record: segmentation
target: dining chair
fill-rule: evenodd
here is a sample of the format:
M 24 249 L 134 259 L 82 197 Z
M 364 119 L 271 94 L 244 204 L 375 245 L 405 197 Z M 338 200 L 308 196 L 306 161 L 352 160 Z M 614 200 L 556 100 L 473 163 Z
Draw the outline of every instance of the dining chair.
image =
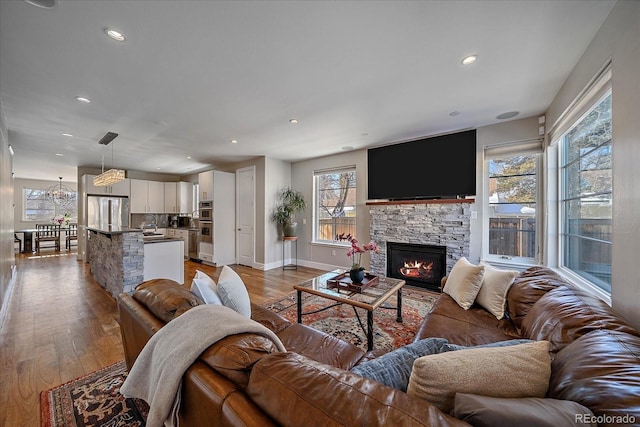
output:
M 65 248 L 70 250 L 71 248 L 71 242 L 75 240 L 77 245 L 77 223 L 70 223 L 68 228 L 66 231 L 66 241 Z
M 19 244 L 19 251 L 21 254 L 22 250 L 22 241 L 15 232 L 14 234 L 14 246 L 16 242 L 17 243 Z
M 44 224 L 36 224 L 36 235 L 35 239 L 36 247 L 36 252 L 40 252 L 41 242 L 54 242 L 56 250 L 60 250 L 60 225 Z

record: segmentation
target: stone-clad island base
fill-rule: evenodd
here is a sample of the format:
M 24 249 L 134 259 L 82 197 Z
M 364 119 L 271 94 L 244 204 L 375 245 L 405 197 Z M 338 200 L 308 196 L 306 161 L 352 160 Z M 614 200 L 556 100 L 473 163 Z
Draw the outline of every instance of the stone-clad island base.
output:
M 115 299 L 122 291 L 131 294 L 136 286 L 146 280 L 159 277 L 169 278 L 180 283 L 184 283 L 184 269 L 183 265 L 184 243 L 181 239 L 164 237 L 145 240 L 141 229 L 122 227 L 113 227 L 106 229 L 88 226 L 88 239 L 87 250 L 92 277 Z

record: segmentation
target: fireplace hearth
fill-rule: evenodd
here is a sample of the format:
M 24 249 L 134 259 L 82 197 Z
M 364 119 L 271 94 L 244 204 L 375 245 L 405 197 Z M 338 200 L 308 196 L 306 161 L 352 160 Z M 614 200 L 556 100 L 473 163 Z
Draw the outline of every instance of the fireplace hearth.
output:
M 407 284 L 423 288 L 434 291 L 439 291 L 441 279 L 446 273 L 446 247 L 433 245 L 391 242 L 387 242 L 387 276 L 394 278 L 405 280 Z

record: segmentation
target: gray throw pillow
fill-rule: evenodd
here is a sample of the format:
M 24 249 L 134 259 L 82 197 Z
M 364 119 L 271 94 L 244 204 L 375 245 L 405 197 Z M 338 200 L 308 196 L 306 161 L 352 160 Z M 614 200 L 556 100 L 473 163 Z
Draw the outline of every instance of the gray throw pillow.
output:
M 414 360 L 423 356 L 451 351 L 463 350 L 471 348 L 500 347 L 533 342 L 531 340 L 523 339 L 509 340 L 471 347 L 451 344 L 444 338 L 427 338 L 407 345 L 376 358 L 362 363 L 352 368 L 351 372 L 376 381 L 387 386 L 406 392 L 411 374 Z
M 376 358 L 352 367 L 351 372 L 376 381 L 383 384 L 406 392 L 414 360 L 417 358 L 427 355 L 440 353 L 448 341 L 443 338 L 427 338 L 407 345 Z

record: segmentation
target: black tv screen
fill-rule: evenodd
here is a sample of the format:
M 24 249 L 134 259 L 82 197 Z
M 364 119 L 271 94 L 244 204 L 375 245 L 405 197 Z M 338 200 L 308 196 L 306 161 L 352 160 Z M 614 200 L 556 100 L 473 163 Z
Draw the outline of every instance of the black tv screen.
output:
M 417 199 L 446 199 L 476 195 L 476 129 L 462 132 L 369 149 L 368 154 L 368 199 L 385 199 L 394 200 Z

